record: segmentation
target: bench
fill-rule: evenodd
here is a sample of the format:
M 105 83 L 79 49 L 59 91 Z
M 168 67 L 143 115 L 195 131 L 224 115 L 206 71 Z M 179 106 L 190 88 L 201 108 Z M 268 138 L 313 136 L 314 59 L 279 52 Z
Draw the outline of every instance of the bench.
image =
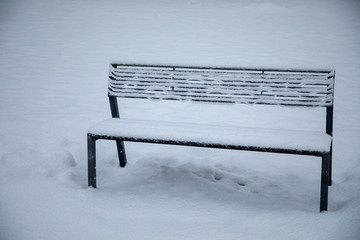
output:
M 333 106 L 335 70 L 270 69 L 187 66 L 147 65 L 133 64 L 110 64 L 108 92 L 112 118 L 103 121 L 90 128 L 87 135 L 88 147 L 88 185 L 96 188 L 96 140 L 100 139 L 116 141 L 120 166 L 124 167 L 127 163 L 124 145 L 124 141 L 180 145 L 200 147 L 217 148 L 316 156 L 321 158 L 320 212 L 328 209 L 328 187 L 331 183 L 333 115 Z M 207 103 L 280 105 L 290 107 L 321 107 L 326 108 L 326 131 L 302 131 L 263 129 L 257 129 L 185 123 L 179 123 L 120 118 L 117 98 L 153 99 L 158 100 L 203 102 Z

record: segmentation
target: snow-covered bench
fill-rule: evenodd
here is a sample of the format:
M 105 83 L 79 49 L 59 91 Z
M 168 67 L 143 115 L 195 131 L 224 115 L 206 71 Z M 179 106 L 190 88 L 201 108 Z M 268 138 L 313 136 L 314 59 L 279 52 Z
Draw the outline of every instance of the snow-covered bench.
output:
M 108 95 L 110 103 L 112 118 L 101 122 L 90 128 L 88 132 L 88 185 L 96 188 L 96 153 L 95 142 L 99 139 L 116 140 L 120 165 L 124 167 L 126 163 L 124 141 L 143 142 L 241 150 L 318 156 L 322 158 L 320 201 L 320 211 L 327 210 L 328 200 L 328 187 L 331 183 L 331 167 L 333 116 L 333 101 L 335 70 L 266 69 L 202 67 L 143 65 L 129 64 L 110 64 Z M 183 123 L 178 123 L 129 119 L 120 119 L 117 98 L 131 98 L 184 101 L 193 101 L 211 103 L 227 103 L 280 105 L 298 107 L 326 107 L 326 131 L 320 132 L 246 128 Z

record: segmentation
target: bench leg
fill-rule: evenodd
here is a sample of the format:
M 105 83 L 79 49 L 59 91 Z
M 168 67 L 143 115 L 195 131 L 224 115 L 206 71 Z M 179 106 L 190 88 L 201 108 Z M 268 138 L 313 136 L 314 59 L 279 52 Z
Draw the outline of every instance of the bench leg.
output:
M 320 212 L 323 211 L 327 211 L 328 203 L 328 189 L 330 177 L 329 175 L 330 173 L 330 163 L 331 153 L 328 153 L 323 156 L 322 157 L 321 177 L 321 184 L 320 207 Z
M 87 137 L 88 155 L 88 186 L 93 186 L 91 187 L 96 188 L 96 147 L 95 143 L 96 139 L 90 136 Z
M 122 141 L 116 140 L 118 155 L 119 159 L 119 163 L 121 167 L 125 167 L 125 166 L 127 162 L 126 158 L 124 142 Z
M 330 154 L 329 158 L 330 156 L 329 165 L 330 165 L 329 168 L 329 186 L 333 185 L 332 184 L 332 146 L 331 146 L 330 150 Z

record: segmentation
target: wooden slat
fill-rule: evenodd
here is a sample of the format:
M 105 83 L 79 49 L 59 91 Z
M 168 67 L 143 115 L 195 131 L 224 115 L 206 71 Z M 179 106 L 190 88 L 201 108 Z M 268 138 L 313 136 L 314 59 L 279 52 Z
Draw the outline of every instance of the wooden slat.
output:
M 168 86 L 150 86 L 144 85 L 146 86 L 140 85 L 124 85 L 120 86 L 110 86 L 112 90 L 116 91 L 117 90 L 128 89 L 140 91 L 161 91 L 169 93 L 187 93 L 210 94 L 227 95 L 232 96 L 245 95 L 258 94 L 267 96 L 272 95 L 277 96 L 277 95 L 297 97 L 323 98 L 327 91 L 320 92 L 298 91 L 293 91 L 290 89 L 283 90 L 273 89 L 269 90 L 269 89 L 261 91 L 258 89 L 248 89 L 244 90 L 244 89 L 239 90 L 230 88 L 225 90 L 217 88 L 183 88 L 178 86 L 175 88 Z
M 122 87 L 130 85 L 134 85 L 146 87 L 157 86 L 171 86 L 175 88 L 192 89 L 216 89 L 229 90 L 254 89 L 264 91 L 272 89 L 275 90 L 280 91 L 285 89 L 287 91 L 307 92 L 309 93 L 318 91 L 322 92 L 324 91 L 329 92 L 332 90 L 332 86 L 325 85 L 312 85 L 290 84 L 284 84 L 264 83 L 238 84 L 211 83 L 195 83 L 191 82 L 187 83 L 185 82 L 167 81 L 163 80 L 145 81 L 131 81 L 131 79 L 127 79 L 123 81 L 110 81 L 109 84 L 115 87 Z
M 165 92 L 161 92 L 151 91 L 147 92 L 139 91 L 141 92 L 129 91 L 122 91 L 120 92 L 113 93 L 122 97 L 142 98 L 161 99 L 176 99 L 180 100 L 201 101 L 222 102 L 245 103 L 260 103 L 264 104 L 285 105 L 306 105 L 321 106 L 329 102 L 330 102 L 330 98 L 328 101 L 322 100 L 299 98 L 297 99 L 284 96 L 279 96 L 275 97 L 271 96 L 262 96 L 258 95 L 248 96 L 242 96 L 242 98 L 238 98 L 236 99 L 231 96 L 221 96 L 209 95 L 189 94 L 191 93 L 183 94 L 166 94 Z
M 330 87 L 328 91 L 332 89 L 332 87 L 325 83 L 321 84 L 312 84 L 310 85 L 306 83 L 302 84 L 299 82 L 295 83 L 289 82 L 278 83 L 274 82 L 265 82 L 261 81 L 255 82 L 230 82 L 211 81 L 201 82 L 200 80 L 194 81 L 191 79 L 188 80 L 168 79 L 161 78 L 157 79 L 133 79 L 124 77 L 116 79 L 110 76 L 109 83 L 115 86 L 118 85 L 122 85 L 132 84 L 136 85 L 151 86 L 156 84 L 171 85 L 175 87 L 194 88 L 209 88 L 213 87 L 226 89 L 230 87 L 234 89 L 249 88 L 249 89 L 253 87 L 256 88 L 262 87 L 265 91 L 267 87 L 268 88 L 289 88 L 302 90 L 309 91 L 314 91 L 318 90 L 322 91 L 327 89 Z
M 268 82 L 275 82 L 279 83 L 284 82 L 284 83 L 293 82 L 298 82 L 310 84 L 320 84 L 325 83 L 327 79 L 325 75 L 321 76 L 312 77 L 308 75 L 302 76 L 296 76 L 278 75 L 280 74 L 272 75 L 267 74 L 257 75 L 246 75 L 242 74 L 224 75 L 208 75 L 186 74 L 180 74 L 176 72 L 165 74 L 159 74 L 155 72 L 149 73 L 140 73 L 132 72 L 134 73 L 126 72 L 111 72 L 111 75 L 116 78 L 126 78 L 149 79 L 167 79 L 188 80 L 190 79 L 194 81 L 218 81 L 220 80 L 226 82 L 255 82 L 259 81 Z
M 132 69 L 136 68 L 159 69 L 189 69 L 198 71 L 202 70 L 211 71 L 242 71 L 261 72 L 265 71 L 266 72 L 285 72 L 308 73 L 327 73 L 329 74 L 334 73 L 334 69 L 307 69 L 285 68 L 281 69 L 277 68 L 269 68 L 263 67 L 259 68 L 249 67 L 229 67 L 207 66 L 196 66 L 178 65 L 174 66 L 157 64 L 140 64 L 118 63 L 110 63 L 110 67 L 114 69 L 121 68 L 132 68 Z
M 205 85 L 189 85 L 191 84 L 174 85 L 170 83 L 165 83 L 157 82 L 156 81 L 157 85 L 146 83 L 139 83 L 128 82 L 124 83 L 114 84 L 112 83 L 110 84 L 114 89 L 119 88 L 132 88 L 137 87 L 141 88 L 145 90 L 148 89 L 157 88 L 167 90 L 172 87 L 174 90 L 191 91 L 196 91 L 202 89 L 206 92 L 217 91 L 221 92 L 235 94 L 245 92 L 267 92 L 282 93 L 282 92 L 291 94 L 298 93 L 298 95 L 321 96 L 328 92 L 327 86 L 319 87 L 304 88 L 299 87 L 279 86 L 270 86 L 259 88 L 261 87 L 244 86 L 240 89 L 232 86 L 227 86 L 219 85 L 215 86 L 211 85 L 209 86 Z

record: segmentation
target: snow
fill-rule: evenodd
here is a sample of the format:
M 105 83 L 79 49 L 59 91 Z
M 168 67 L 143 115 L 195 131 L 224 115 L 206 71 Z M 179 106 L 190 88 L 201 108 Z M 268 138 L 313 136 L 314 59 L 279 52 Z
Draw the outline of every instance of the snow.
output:
M 181 0 L 167 1 L 163 0 L 105 1 L 14 0 L 1 2 L 0 13 L 0 221 L 0 239 L 196 239 L 358 239 L 360 235 L 360 147 L 360 90 L 359 1 L 353 0 L 285 1 L 281 0 L 255 1 Z M 334 109 L 333 184 L 329 189 L 329 211 L 319 214 L 320 160 L 316 157 L 273 154 L 134 143 L 126 143 L 128 162 L 126 168 L 119 168 L 114 142 L 102 141 L 97 142 L 97 189 L 87 188 L 87 157 L 86 134 L 89 127 L 111 116 L 106 93 L 109 62 L 133 62 L 165 64 L 284 68 L 336 69 Z M 121 118 L 260 128 L 289 130 L 324 131 L 324 110 L 232 105 L 228 106 L 128 99 L 119 101 Z
M 308 131 L 300 131 L 277 129 L 228 127 L 224 126 L 203 124 L 185 123 L 176 123 L 160 121 L 149 121 L 133 119 L 122 119 L 112 118 L 100 122 L 90 128 L 87 132 L 91 135 L 105 138 L 109 136 L 138 140 L 146 140 L 146 139 L 159 141 L 186 142 L 192 142 L 206 144 L 218 144 L 226 146 L 237 146 L 254 147 L 278 149 L 295 150 L 300 150 L 314 152 L 330 152 L 331 137 L 324 132 Z

